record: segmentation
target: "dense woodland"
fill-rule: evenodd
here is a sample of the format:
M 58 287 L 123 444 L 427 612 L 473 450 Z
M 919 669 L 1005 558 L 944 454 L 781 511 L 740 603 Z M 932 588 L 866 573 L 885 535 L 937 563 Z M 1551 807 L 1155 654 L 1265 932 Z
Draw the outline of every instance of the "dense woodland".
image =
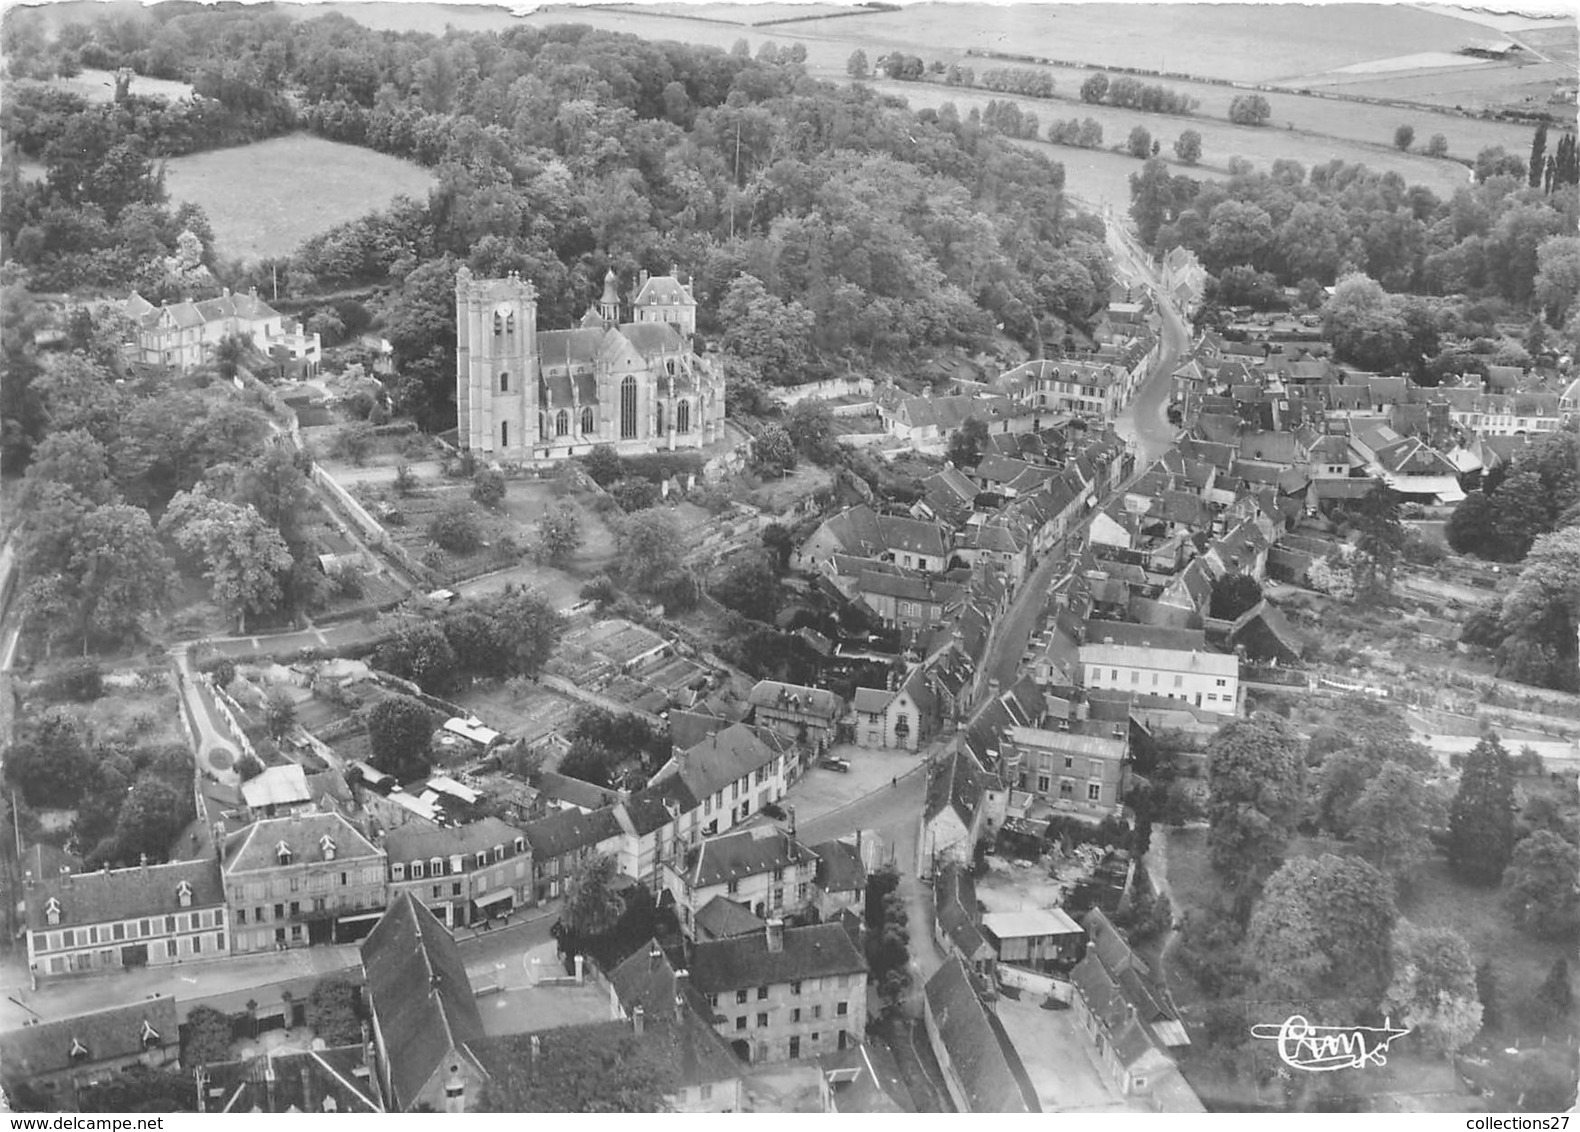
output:
M 1081 322 L 1102 304 L 1109 280 L 1100 221 L 1066 210 L 1061 166 L 1016 148 L 979 123 L 906 110 L 900 102 L 808 79 L 794 52 L 729 53 L 568 27 L 435 36 L 373 32 L 337 15 L 301 22 L 277 13 L 199 11 L 171 4 L 135 19 L 103 18 L 71 36 L 73 60 L 53 47 L 55 64 L 118 67 L 194 83 L 199 97 L 158 114 L 134 96 L 89 108 L 70 96 L 34 91 L 9 102 L 0 120 L 9 141 L 47 166 L 43 184 L 13 181 L 0 212 L 4 251 L 35 288 L 146 286 L 155 291 L 183 229 L 197 234 L 218 281 L 237 287 L 278 276 L 291 296 L 403 280 L 381 310 L 404 379 L 400 405 L 432 429 L 451 422 L 452 277 L 460 261 L 485 274 L 519 270 L 539 287 L 541 326 L 566 325 L 585 310 L 609 265 L 626 276 L 675 264 L 694 276 L 704 335 L 719 334 L 743 378 L 790 384 L 840 371 L 856 360 L 905 360 L 916 348 L 986 345 L 1000 330 L 1035 348 L 1041 315 Z M 434 167 L 439 183 L 427 201 L 407 201 L 313 239 L 284 264 L 218 264 L 202 217 L 169 208 L 153 157 L 304 126 L 328 138 L 371 147 Z M 11 21 L 10 57 L 52 58 L 22 21 Z

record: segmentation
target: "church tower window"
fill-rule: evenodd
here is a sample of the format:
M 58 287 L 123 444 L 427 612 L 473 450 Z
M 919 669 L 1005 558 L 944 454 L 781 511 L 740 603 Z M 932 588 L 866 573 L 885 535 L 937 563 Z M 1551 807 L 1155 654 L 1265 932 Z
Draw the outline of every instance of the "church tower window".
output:
M 581 411 L 581 432 L 584 434 L 592 434 L 594 431 L 594 414 L 591 406 L 586 406 Z
M 621 401 L 620 434 L 622 439 L 631 439 L 637 437 L 637 384 L 634 376 L 628 374 L 621 383 Z
M 499 393 L 509 393 L 509 376 L 508 372 L 501 372 L 499 376 Z
M 514 312 L 507 313 L 505 328 L 507 334 L 515 334 L 515 319 Z
M 689 402 L 682 400 L 676 408 L 676 431 L 683 434 L 689 432 Z
M 665 405 L 660 401 L 656 406 L 656 423 L 655 430 L 658 435 L 664 434 L 665 430 Z
M 509 448 L 509 422 L 502 422 L 500 428 L 500 442 L 502 448 Z
M 500 336 L 503 332 L 503 318 L 497 311 L 493 316 L 493 332 L 495 336 Z
M 569 415 L 567 411 L 563 409 L 557 413 L 555 420 L 555 435 L 560 438 L 569 434 Z

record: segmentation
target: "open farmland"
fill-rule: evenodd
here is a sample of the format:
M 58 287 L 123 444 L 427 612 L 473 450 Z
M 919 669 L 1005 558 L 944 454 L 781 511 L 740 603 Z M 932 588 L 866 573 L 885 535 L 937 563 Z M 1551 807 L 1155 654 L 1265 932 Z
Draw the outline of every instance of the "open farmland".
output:
M 75 76 L 55 78 L 46 83 L 29 80 L 18 80 L 17 87 L 44 85 L 80 96 L 91 103 L 106 103 L 112 101 L 114 90 L 114 76 L 109 70 L 85 69 Z M 134 95 L 178 100 L 192 96 L 192 87 L 186 83 L 136 75 L 129 88 Z
M 1270 91 L 1266 93 L 1272 112 L 1269 126 L 1260 130 L 1288 129 L 1391 148 L 1395 127 L 1407 123 L 1415 127 L 1418 148 L 1435 133 L 1442 133 L 1448 141 L 1450 155 L 1470 160 L 1483 148 L 1497 144 L 1513 151 L 1529 147 L 1530 126 L 1472 118 L 1452 113 L 1361 103 L 1343 99 Z M 1174 79 L 1144 80 L 1197 100 L 1200 108 L 1190 118 L 1092 106 L 1079 101 L 1079 88 L 1092 69 L 1056 66 L 1035 68 L 1053 75 L 1056 99 L 1045 101 L 1005 94 L 1026 109 L 1034 109 L 1041 119 L 1094 116 L 1105 123 L 1105 136 L 1111 131 L 1099 111 L 1128 115 L 1125 131 L 1139 120 L 1157 135 L 1159 128 L 1177 133 L 1188 125 L 1200 131 L 1208 126 L 1235 129 L 1228 121 L 1229 103 L 1243 91 L 1215 84 Z M 1414 73 L 1391 76 L 1346 76 L 1381 88 L 1370 93 L 1379 97 L 1405 98 L 1402 92 L 1386 89 L 1389 83 L 1414 78 Z M 923 84 L 876 84 L 901 96 Z M 978 73 L 998 63 L 984 59 L 963 60 L 963 65 L 973 66 Z M 954 60 L 955 52 L 940 57 Z
M 423 198 L 433 183 L 433 174 L 414 163 L 355 146 L 328 141 L 303 133 L 246 145 L 171 159 L 166 163 L 168 192 L 174 200 L 199 204 L 212 223 L 221 255 L 249 260 L 289 255 L 308 237 L 382 207 L 401 194 Z
M 1021 98 L 1016 100 L 1023 110 L 1034 109 L 1044 127 L 1052 118 L 1091 117 L 1103 124 L 1105 147 L 1123 143 L 1134 125 L 1145 125 L 1162 145 L 1161 156 L 1171 157 L 1171 145 L 1185 127 L 1195 129 L 1203 135 L 1203 164 L 1194 168 L 1180 166 L 1178 170 L 1197 177 L 1226 176 L 1229 157 L 1243 157 L 1265 172 L 1278 158 L 1293 158 L 1308 167 L 1338 158 L 1382 171 L 1395 170 L 1409 183 L 1420 183 L 1445 196 L 1466 181 L 1467 171 L 1457 164 L 1398 152 L 1385 146 L 1368 146 L 1333 138 L 1269 128 L 1239 127 L 1211 120 L 1145 114 L 1135 111 Z M 1141 169 L 1141 162 L 1127 155 L 1025 141 L 1017 144 L 1035 148 L 1066 165 L 1066 188 L 1073 194 L 1122 209 L 1129 207 L 1128 175 Z M 1000 96 L 988 92 L 930 84 L 884 83 L 875 84 L 879 89 L 905 97 L 913 108 L 936 107 L 952 100 L 962 115 Z

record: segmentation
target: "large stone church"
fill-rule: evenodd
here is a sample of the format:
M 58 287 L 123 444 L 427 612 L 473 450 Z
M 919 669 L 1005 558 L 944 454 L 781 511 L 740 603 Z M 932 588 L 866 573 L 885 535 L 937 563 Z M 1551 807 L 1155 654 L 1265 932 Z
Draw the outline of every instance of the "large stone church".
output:
M 500 460 L 516 462 L 563 458 L 584 453 L 601 443 L 627 454 L 700 447 L 723 437 L 724 380 L 717 366 L 693 351 L 696 300 L 675 274 L 649 277 L 644 270 L 624 310 L 615 273 L 606 274 L 603 294 L 573 329 L 539 331 L 535 287 L 515 273 L 506 278 L 478 279 L 464 265 L 457 274 L 457 401 L 460 447 Z

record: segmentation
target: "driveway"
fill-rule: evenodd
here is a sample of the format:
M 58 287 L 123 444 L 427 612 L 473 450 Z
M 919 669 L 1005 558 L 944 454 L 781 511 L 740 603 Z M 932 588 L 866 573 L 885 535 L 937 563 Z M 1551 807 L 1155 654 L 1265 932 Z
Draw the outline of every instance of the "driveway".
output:
M 173 653 L 178 687 L 193 733 L 197 766 L 201 773 L 228 785 L 240 785 L 240 775 L 233 767 L 238 756 L 235 744 L 214 706 L 210 692 L 203 686 L 192 668 L 188 650 L 178 649 Z
M 996 1005 L 997 1014 L 1023 1062 L 1045 1112 L 1152 1111 L 1143 1101 L 1128 1101 L 1114 1091 L 1098 1068 L 1089 1041 L 1076 1023 L 1073 1010 L 1046 1010 L 1028 998 L 1017 1000 L 1002 997 Z

